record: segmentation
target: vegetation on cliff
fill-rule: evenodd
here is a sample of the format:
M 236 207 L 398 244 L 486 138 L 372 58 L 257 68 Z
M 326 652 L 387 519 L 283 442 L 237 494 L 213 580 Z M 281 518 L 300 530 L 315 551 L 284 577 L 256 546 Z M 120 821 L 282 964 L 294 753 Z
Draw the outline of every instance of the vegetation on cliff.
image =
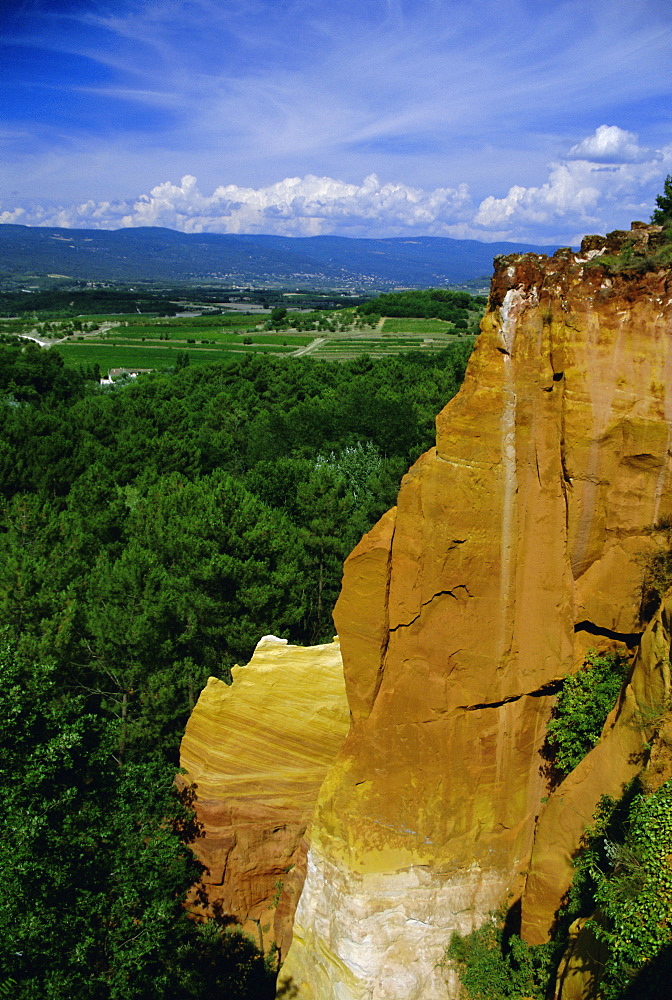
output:
M 574 769 L 593 746 L 598 742 L 605 722 L 616 701 L 629 665 L 628 657 L 608 653 L 600 655 L 594 652 L 590 652 L 582 669 L 565 680 L 547 729 L 547 742 L 546 753 L 553 779 L 560 780 Z
M 528 946 L 518 935 L 507 932 L 505 912 L 492 914 L 478 929 L 465 936 L 454 933 L 446 952 L 442 965 L 455 967 L 459 973 L 464 1000 L 524 1000 L 545 1000 L 552 969 L 555 949 L 553 945 Z
M 607 250 L 589 262 L 589 267 L 600 267 L 612 274 L 623 273 L 637 275 L 669 266 L 672 261 L 672 175 L 668 175 L 664 183 L 664 190 L 656 199 L 657 207 L 652 214 L 651 219 L 652 227 L 647 227 L 640 223 L 633 223 L 633 230 L 629 233 L 622 231 L 607 234 Z
M 672 744 L 669 704 L 635 717 L 633 723 L 648 736 L 641 775 L 629 783 L 619 801 L 604 795 L 574 857 L 575 877 L 556 916 L 554 935 L 549 943 L 530 947 L 513 931 L 516 924 L 515 908 L 496 914 L 469 936 L 454 935 L 446 951 L 445 961 L 459 970 L 464 1000 L 503 1000 L 509 998 L 548 1000 L 558 994 L 568 970 L 580 968 L 584 987 L 603 1000 L 659 1000 L 661 987 L 672 975 L 672 781 L 669 777 Z M 547 750 L 551 761 L 551 778 L 560 779 L 571 772 L 598 740 L 607 715 L 615 703 L 628 668 L 628 659 L 612 654 L 589 654 L 587 665 L 566 681 L 548 730 Z
M 668 174 L 665 180 L 664 185 L 663 192 L 656 197 L 656 203 L 657 207 L 652 214 L 651 220 L 654 224 L 661 225 L 666 227 L 672 225 L 672 175 Z
M 604 944 L 604 966 L 599 983 L 600 997 L 604 1000 L 656 1000 L 661 996 L 660 985 L 672 976 L 672 803 L 672 781 L 668 780 L 655 790 L 646 789 L 636 780 L 619 803 L 605 798 L 597 812 L 595 825 L 587 832 L 584 847 L 577 857 L 577 874 L 570 894 L 569 907 L 579 916 L 587 917 L 596 939 Z
M 579 870 L 566 905 L 558 917 L 558 930 L 552 942 L 529 947 L 509 925 L 516 922 L 515 913 L 496 913 L 478 929 L 466 936 L 454 934 L 446 951 L 445 961 L 459 969 L 465 1000 L 503 1000 L 507 998 L 532 998 L 542 1000 L 552 995 L 557 969 L 567 944 L 568 927 L 573 920 L 592 913 L 596 903 L 596 886 L 590 875 L 594 866 L 594 852 L 584 851 L 577 861 Z M 590 652 L 582 669 L 565 680 L 547 729 L 547 741 L 544 750 L 549 778 L 552 784 L 558 783 L 575 768 L 599 739 L 606 719 L 616 702 L 629 666 L 629 658 L 613 653 Z M 620 994 L 616 993 L 608 1000 L 620 1000 Z M 596 843 L 596 834 L 586 842 Z
M 662 984 L 672 979 L 672 779 L 654 791 L 646 791 L 636 781 L 618 802 L 605 796 L 575 860 L 576 875 L 558 919 L 556 932 L 551 943 L 529 947 L 518 935 L 507 930 L 506 913 L 493 914 L 487 922 L 468 936 L 454 935 L 446 951 L 445 962 L 457 968 L 460 974 L 464 1000 L 548 1000 L 557 995 L 556 977 L 570 940 L 568 933 L 584 926 L 591 931 L 591 946 L 599 956 L 599 982 L 592 982 L 591 993 L 603 1000 L 660 1000 Z M 588 968 L 596 968 L 595 957 L 582 957 Z

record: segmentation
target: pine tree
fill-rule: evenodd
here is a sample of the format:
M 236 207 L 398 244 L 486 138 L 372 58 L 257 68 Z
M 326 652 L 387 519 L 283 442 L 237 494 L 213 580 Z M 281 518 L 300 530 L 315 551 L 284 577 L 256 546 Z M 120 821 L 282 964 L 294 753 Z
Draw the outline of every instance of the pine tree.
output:
M 651 221 L 656 224 L 666 226 L 672 224 L 672 175 L 668 174 L 665 180 L 663 192 L 656 197 L 656 203 L 658 207 L 654 210 L 651 217 Z

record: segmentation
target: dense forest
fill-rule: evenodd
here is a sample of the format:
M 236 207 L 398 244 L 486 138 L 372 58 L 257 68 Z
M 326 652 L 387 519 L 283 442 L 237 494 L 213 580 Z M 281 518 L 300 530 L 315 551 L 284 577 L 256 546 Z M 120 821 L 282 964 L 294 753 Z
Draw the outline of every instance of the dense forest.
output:
M 475 306 L 484 306 L 487 300 L 481 296 L 473 296 L 466 292 L 443 289 L 426 289 L 386 293 L 360 305 L 358 309 L 359 314 L 365 316 L 414 317 L 435 318 L 453 322 L 456 329 L 467 329 L 469 313 Z
M 208 674 L 228 678 L 232 664 L 246 661 L 261 635 L 271 632 L 308 645 L 332 637 L 331 610 L 339 590 L 343 558 L 395 498 L 400 476 L 434 438 L 434 416 L 460 387 L 472 342 L 463 338 L 440 353 L 358 359 L 340 364 L 258 355 L 142 376 L 136 382 L 100 387 L 90 373 L 68 370 L 55 349 L 0 347 L 0 547 L 2 751 L 0 780 L 3 878 L 0 894 L 0 995 L 37 1000 L 111 1000 L 224 996 L 232 1000 L 273 996 L 274 971 L 246 937 L 189 920 L 182 903 L 199 871 L 186 845 L 194 834 L 187 802 L 179 802 L 173 784 L 182 729 Z

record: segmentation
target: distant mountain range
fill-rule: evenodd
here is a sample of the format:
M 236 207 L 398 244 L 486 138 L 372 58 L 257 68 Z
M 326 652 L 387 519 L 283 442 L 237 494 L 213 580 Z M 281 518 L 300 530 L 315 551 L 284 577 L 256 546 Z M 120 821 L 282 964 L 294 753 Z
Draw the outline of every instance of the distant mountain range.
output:
M 164 228 L 128 228 L 115 231 L 32 227 L 0 224 L 0 272 L 6 276 L 58 276 L 95 281 L 222 282 L 231 285 L 253 285 L 371 289 L 394 287 L 471 286 L 488 283 L 495 255 L 519 252 L 553 253 L 556 248 L 504 242 L 492 243 L 436 237 L 372 239 L 330 236 L 288 237 L 265 235 L 187 234 Z

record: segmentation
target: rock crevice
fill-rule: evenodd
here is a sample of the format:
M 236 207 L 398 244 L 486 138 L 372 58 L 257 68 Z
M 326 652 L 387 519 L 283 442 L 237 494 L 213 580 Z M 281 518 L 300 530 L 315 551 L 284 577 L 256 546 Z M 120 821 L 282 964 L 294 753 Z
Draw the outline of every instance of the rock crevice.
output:
M 473 598 L 466 584 L 458 584 L 451 589 L 447 589 L 440 591 L 433 595 L 422 603 L 418 612 L 409 622 L 404 622 L 389 627 L 389 633 L 393 633 L 399 629 L 412 627 L 421 617 L 423 610 L 439 598 L 445 596 L 449 596 L 458 602 L 462 596 L 468 599 Z M 464 591 L 462 595 L 458 596 L 457 591 Z
M 478 711 L 488 709 L 496 709 L 524 698 L 537 698 L 557 695 L 562 688 L 564 682 L 564 678 L 559 680 L 550 681 L 538 689 L 511 696 L 508 698 L 498 702 L 487 702 L 471 705 L 459 706 L 464 711 Z

